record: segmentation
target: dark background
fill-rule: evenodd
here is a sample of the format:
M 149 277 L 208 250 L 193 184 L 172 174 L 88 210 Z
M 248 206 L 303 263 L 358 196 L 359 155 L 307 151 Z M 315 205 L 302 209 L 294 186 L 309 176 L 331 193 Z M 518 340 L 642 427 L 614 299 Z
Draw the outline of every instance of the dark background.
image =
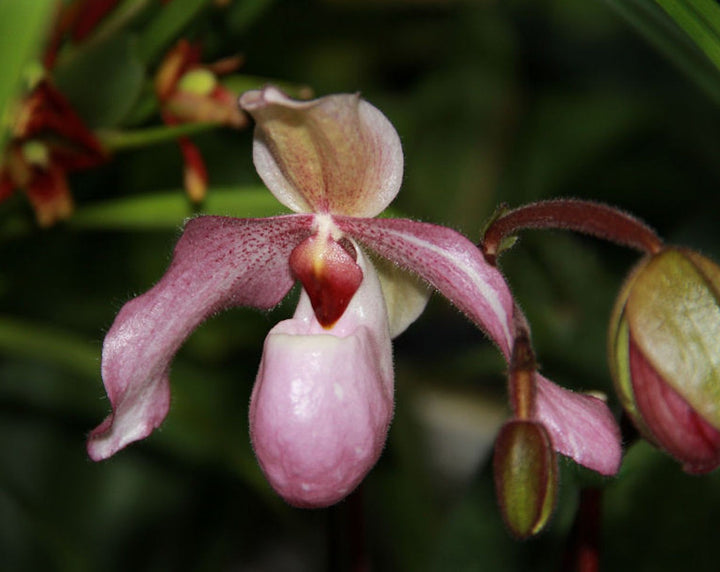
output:
M 181 33 L 202 42 L 205 62 L 240 51 L 246 61 L 240 73 L 310 86 L 316 95 L 359 91 L 390 118 L 402 138 L 405 154 L 405 183 L 393 207 L 396 213 L 457 228 L 476 241 L 495 206 L 563 196 L 591 199 L 618 205 L 647 221 L 669 242 L 687 245 L 720 260 L 720 146 L 717 96 L 662 54 L 614 9 L 621 2 L 511 1 L 265 1 L 254 14 L 246 1 L 236 0 L 227 7 L 207 6 Z M 304 511 L 287 507 L 266 484 L 249 448 L 247 406 L 266 331 L 293 310 L 292 298 L 269 314 L 238 308 L 209 320 L 184 345 L 173 366 L 173 405 L 164 426 L 151 437 L 96 465 L 86 457 L 84 437 L 110 410 L 98 371 L 102 336 L 125 301 L 149 288 L 164 272 L 181 223 L 150 229 L 128 219 L 114 225 L 66 223 L 40 231 L 25 198 L 18 193 L 0 205 L 0 567 L 4 570 L 205 570 L 314 571 L 334 567 L 349 546 L 348 503 L 331 510 Z M 488 448 L 505 414 L 504 364 L 490 343 L 444 300 L 435 295 L 425 313 L 395 344 L 397 407 L 386 450 L 362 488 L 367 547 L 375 570 L 558 570 L 582 485 L 603 486 L 602 557 L 604 570 L 715 570 L 720 518 L 719 475 L 689 477 L 670 459 L 643 443 L 630 447 L 618 478 L 600 480 L 566 460 L 561 463 L 561 493 L 553 521 L 537 539 L 517 543 L 504 530 L 493 494 Z M 557 232 L 528 232 L 502 259 L 502 267 L 533 328 L 534 342 L 545 374 L 569 388 L 607 392 L 613 412 L 619 413 L 606 362 L 606 329 L 615 294 L 639 255 L 593 239 Z M 152 194 L 181 193 L 181 163 L 175 142 L 118 153 L 107 166 L 73 175 L 71 184 L 80 215 L 87 208 Z M 211 187 L 242 189 L 259 183 L 250 159 L 251 132 L 217 129 L 195 137 L 208 163 Z M 144 29 L 155 13 L 151 10 L 128 27 L 129 38 Z M 93 79 L 101 83 L 116 71 L 108 68 Z

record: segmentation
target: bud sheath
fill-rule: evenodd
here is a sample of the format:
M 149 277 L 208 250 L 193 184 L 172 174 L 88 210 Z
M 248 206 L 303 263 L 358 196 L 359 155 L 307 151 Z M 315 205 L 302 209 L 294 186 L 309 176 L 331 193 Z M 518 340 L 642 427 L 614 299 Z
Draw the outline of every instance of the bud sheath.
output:
M 557 489 L 557 460 L 548 434 L 543 424 L 528 420 L 509 420 L 501 429 L 496 441 L 493 464 L 496 491 L 503 519 L 513 535 L 519 538 L 526 538 L 538 533 L 548 521 L 554 508 Z

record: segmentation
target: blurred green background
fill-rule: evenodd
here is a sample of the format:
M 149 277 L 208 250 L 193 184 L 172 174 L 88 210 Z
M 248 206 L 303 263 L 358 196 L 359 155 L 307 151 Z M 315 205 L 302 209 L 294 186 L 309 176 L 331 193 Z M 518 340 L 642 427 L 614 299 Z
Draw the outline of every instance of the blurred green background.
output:
M 119 6 L 138 7 L 119 31 L 55 67 L 56 82 L 92 127 L 120 130 L 160 124 L 156 111 L 134 117 L 163 52 L 180 36 L 202 42 L 204 62 L 240 53 L 245 63 L 226 83 L 232 90 L 268 79 L 311 88 L 316 95 L 359 91 L 390 118 L 402 138 L 406 159 L 404 186 L 393 207 L 396 213 L 457 228 L 476 241 L 495 206 L 565 196 L 598 200 L 625 208 L 648 222 L 670 242 L 688 245 L 720 261 L 720 85 L 713 31 L 691 37 L 682 32 L 682 13 L 673 20 L 653 1 L 477 0 L 233 0 L 226 2 L 175 0 L 171 3 L 124 1 Z M 351 537 L 345 530 L 351 506 L 305 512 L 286 506 L 266 485 L 248 443 L 247 406 L 266 331 L 293 310 L 293 297 L 268 314 L 239 308 L 213 318 L 191 336 L 174 362 L 172 411 L 159 431 L 98 465 L 85 456 L 85 436 L 109 411 L 98 369 L 102 338 L 123 302 L 149 288 L 164 272 L 183 219 L 196 211 L 260 217 L 282 211 L 269 194 L 260 194 L 251 158 L 251 130 L 207 129 L 193 137 L 207 162 L 210 185 L 206 203 L 194 211 L 182 191 L 182 162 L 175 140 L 119 151 L 103 166 L 70 176 L 77 213 L 66 222 L 41 230 L 22 191 L 0 203 L 0 570 L 181 570 L 313 571 L 346 567 Z M 434 296 L 426 312 L 395 344 L 397 407 L 386 450 L 363 487 L 367 547 L 374 570 L 559 570 L 581 485 L 603 486 L 602 559 L 603 570 L 718 570 L 717 541 L 720 530 L 720 476 L 688 477 L 666 456 L 641 443 L 629 449 L 619 478 L 600 480 L 563 460 L 559 505 L 549 528 L 536 539 L 516 543 L 502 528 L 486 454 L 505 412 L 504 364 L 491 344 L 445 301 Z M 568 233 L 528 233 L 500 263 L 531 323 L 538 356 L 546 375 L 567 387 L 612 393 L 605 353 L 605 331 L 613 299 L 637 254 Z M 1 111 L 29 55 L 42 51 L 48 2 L 31 1 L 12 25 L 12 1 L 0 1 Z

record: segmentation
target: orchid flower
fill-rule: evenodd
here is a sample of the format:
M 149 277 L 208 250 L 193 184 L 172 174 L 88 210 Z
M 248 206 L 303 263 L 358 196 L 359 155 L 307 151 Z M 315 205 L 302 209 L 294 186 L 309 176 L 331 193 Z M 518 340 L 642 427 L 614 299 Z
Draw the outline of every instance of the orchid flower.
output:
M 244 127 L 248 122 L 247 117 L 238 108 L 235 100 L 236 96 L 218 82 L 218 76 L 235 70 L 241 63 L 240 57 L 230 57 L 211 64 L 202 64 L 200 47 L 182 38 L 165 56 L 159 67 L 154 80 L 155 93 L 161 106 L 161 114 L 164 122 L 170 126 L 184 123 L 207 122 L 239 129 Z M 189 198 L 195 202 L 200 202 L 205 198 L 208 177 L 205 163 L 197 146 L 187 136 L 181 136 L 178 140 L 184 163 L 184 185 Z
M 21 103 L 12 130 L 12 137 L 6 149 L 0 155 L 0 202 L 12 195 L 15 189 L 23 188 L 35 212 L 37 223 L 44 228 L 71 216 L 74 203 L 67 179 L 68 173 L 98 166 L 108 158 L 100 143 L 68 101 L 48 79 L 41 79 Z
M 167 416 L 170 398 L 168 372 L 172 358 L 188 334 L 212 313 L 231 306 L 273 307 L 284 298 L 297 278 L 303 287 L 295 316 L 276 325 L 268 334 L 250 404 L 250 433 L 256 456 L 269 482 L 290 504 L 307 507 L 328 506 L 349 494 L 376 462 L 382 450 L 393 412 L 393 376 L 391 339 L 403 331 L 423 311 L 428 293 L 417 278 L 437 289 L 488 334 L 508 359 L 514 338 L 514 301 L 504 278 L 471 241 L 448 227 L 402 219 L 375 218 L 395 198 L 402 180 L 403 156 L 399 137 L 389 120 L 377 109 L 356 95 L 333 95 L 310 101 L 294 101 L 272 86 L 243 94 L 239 105 L 255 119 L 253 158 L 260 177 L 278 200 L 297 214 L 258 219 L 201 216 L 188 221 L 177 245 L 171 265 L 157 286 L 124 305 L 103 342 L 102 375 L 113 413 L 89 435 L 88 452 L 94 460 L 105 459 L 131 442 L 147 437 Z M 617 472 L 620 459 L 619 434 L 613 418 L 602 400 L 564 390 L 538 374 L 536 418 L 546 426 L 556 450 L 605 475 Z

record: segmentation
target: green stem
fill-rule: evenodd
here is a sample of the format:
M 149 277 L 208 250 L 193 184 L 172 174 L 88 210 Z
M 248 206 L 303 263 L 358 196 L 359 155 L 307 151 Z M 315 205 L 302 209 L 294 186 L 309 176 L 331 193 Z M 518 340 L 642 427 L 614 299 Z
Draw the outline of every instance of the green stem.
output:
M 207 131 L 218 126 L 214 123 L 200 122 L 183 124 L 175 126 L 162 126 L 129 130 L 105 130 L 95 133 L 105 149 L 112 152 L 121 150 L 144 147 L 174 140 L 180 137 L 192 135 Z

